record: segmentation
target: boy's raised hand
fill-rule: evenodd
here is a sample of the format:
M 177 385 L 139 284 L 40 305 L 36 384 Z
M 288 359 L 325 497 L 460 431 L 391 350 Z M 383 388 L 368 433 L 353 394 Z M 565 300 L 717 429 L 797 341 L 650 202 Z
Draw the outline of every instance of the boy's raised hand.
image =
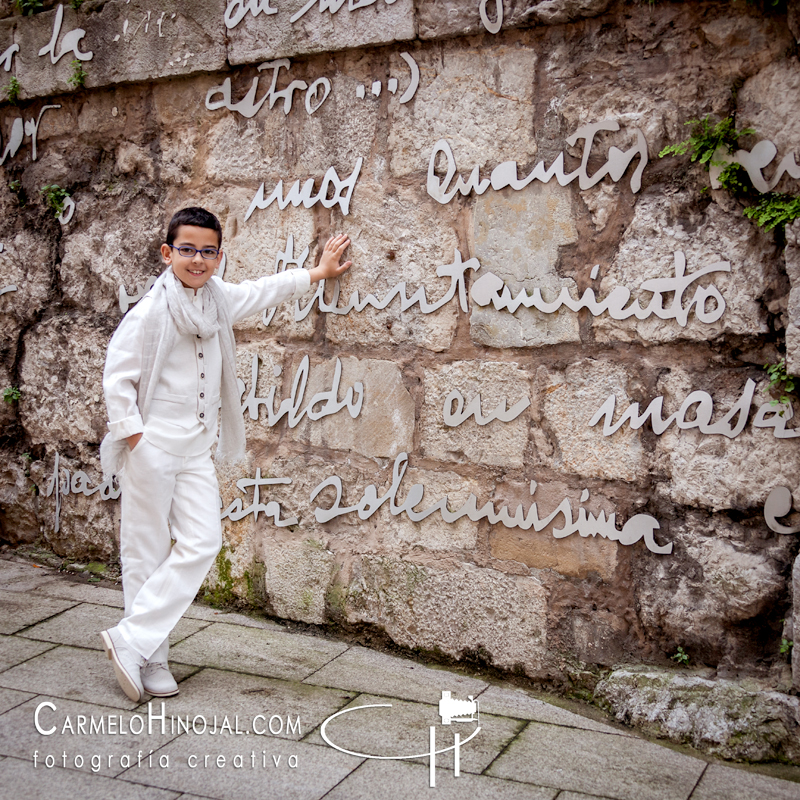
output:
M 345 251 L 350 244 L 350 238 L 345 234 L 340 234 L 329 239 L 326 243 L 318 266 L 309 270 L 311 282 L 315 282 L 328 278 L 337 278 L 351 266 L 352 262 L 348 261 L 342 264 L 340 260 Z

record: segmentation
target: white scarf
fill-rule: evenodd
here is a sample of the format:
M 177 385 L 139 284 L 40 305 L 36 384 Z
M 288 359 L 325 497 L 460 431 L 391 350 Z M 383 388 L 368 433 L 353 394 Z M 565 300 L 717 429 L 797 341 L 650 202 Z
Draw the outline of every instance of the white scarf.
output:
M 157 280 L 150 291 L 153 301 L 146 318 L 142 358 L 142 369 L 137 391 L 137 402 L 144 422 L 146 420 L 161 371 L 178 335 L 198 335 L 205 340 L 218 333 L 222 359 L 221 402 L 221 422 L 217 458 L 221 461 L 236 461 L 245 458 L 245 429 L 240 406 L 240 398 L 236 381 L 236 348 L 230 312 L 224 292 L 210 279 L 204 286 L 202 311 L 189 300 L 172 269 L 168 268 Z M 114 441 L 108 433 L 101 444 L 100 453 L 104 479 L 121 472 L 129 447 L 125 439 Z

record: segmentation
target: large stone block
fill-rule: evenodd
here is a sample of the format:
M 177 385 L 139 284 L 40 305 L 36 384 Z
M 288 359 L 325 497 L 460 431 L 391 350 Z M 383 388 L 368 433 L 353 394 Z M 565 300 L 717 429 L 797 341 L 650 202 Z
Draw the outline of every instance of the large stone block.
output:
M 773 761 L 787 761 L 793 763 L 800 761 L 800 700 L 777 691 L 759 691 L 728 680 L 713 680 L 696 675 L 666 671 L 617 669 L 597 685 L 595 697 L 615 714 L 618 720 L 643 729 L 646 733 L 678 743 L 690 744 L 695 748 L 719 757 L 750 762 Z
M 339 308 L 345 308 L 356 290 L 361 302 L 370 294 L 376 298 L 375 305 L 384 301 L 397 286 L 405 284 L 405 297 L 410 298 L 417 292 L 424 292 L 429 306 L 449 296 L 438 309 L 423 314 L 419 302 L 401 311 L 402 296 L 394 296 L 382 311 L 368 304 L 361 312 L 352 309 L 347 315 L 327 313 L 325 323 L 326 337 L 336 345 L 348 347 L 411 345 L 438 352 L 448 349 L 452 342 L 460 312 L 459 288 L 454 289 L 454 279 L 437 276 L 437 268 L 454 263 L 459 245 L 455 210 L 439 208 L 431 199 L 421 202 L 418 188 L 399 186 L 393 191 L 365 179 L 356 186 L 350 215 L 342 219 L 338 214 L 333 217 L 332 232 L 342 231 L 349 234 L 352 242 L 348 255 L 354 265 L 340 280 Z
M 446 523 L 438 512 L 420 521 L 413 521 L 404 514 L 390 518 L 382 528 L 382 546 L 391 552 L 400 553 L 419 552 L 420 548 L 427 551 L 448 552 L 459 551 L 470 552 L 477 546 L 479 524 L 465 516 L 453 523 Z M 423 499 L 416 507 L 417 511 L 425 510 L 444 497 L 448 496 L 448 507 L 452 510 L 459 508 L 467 501 L 470 493 L 479 498 L 485 497 L 489 488 L 474 478 L 466 478 L 454 472 L 443 470 L 428 470 L 409 468 L 404 475 L 403 489 L 396 503 L 402 504 L 412 486 L 419 483 L 423 485 L 425 492 Z
M 64 254 L 58 268 L 63 294 L 75 306 L 117 319 L 122 312 L 120 306 L 120 288 L 124 290 L 126 296 L 134 297 L 150 276 L 158 276 L 164 268 L 159 250 L 165 235 L 164 212 L 146 194 L 139 194 L 127 203 L 121 196 L 115 202 L 106 197 L 99 199 L 90 193 L 76 193 L 76 223 L 63 238 Z
M 354 567 L 347 593 L 346 612 L 349 621 L 370 623 L 382 627 L 398 644 L 441 651 L 456 658 L 475 656 L 484 658 L 498 668 L 521 669 L 532 675 L 541 668 L 546 650 L 546 592 L 538 580 L 532 577 L 512 576 L 466 563 L 459 564 L 450 569 L 433 568 L 387 557 L 362 557 Z
M 94 491 L 103 481 L 98 448 L 68 441 L 57 444 L 51 440 L 42 459 L 30 465 L 30 478 L 38 488 L 38 512 L 41 530 L 47 546 L 62 557 L 81 560 L 94 560 L 109 563 L 115 561 L 119 552 L 119 502 L 109 497 L 105 490 Z M 58 474 L 56 487 L 56 457 L 58 453 Z
M 33 321 L 44 309 L 52 299 L 50 295 L 56 254 L 56 244 L 46 231 L 34 231 L 28 227 L 3 238 L 3 249 L 0 253 L 0 290 L 15 286 L 15 290 L 0 295 L 0 318 L 3 323 L 2 341 L 6 341 L 8 335 Z
M 63 15 L 55 51 L 57 57 L 67 39 L 73 45 L 75 29 L 82 29 L 85 33 L 76 46 L 82 55 L 92 54 L 91 59 L 81 61 L 82 68 L 86 71 L 85 86 L 92 89 L 124 82 L 142 81 L 223 69 L 227 63 L 223 21 L 224 0 L 205 0 L 193 3 L 190 11 L 174 0 L 168 0 L 156 12 L 140 0 L 111 0 L 97 10 L 75 11 L 67 5 L 29 17 L 20 18 L 16 23 L 15 40 L 21 47 L 15 58 L 15 71 L 22 88 L 22 98 L 39 97 L 71 91 L 69 83 L 76 54 L 71 47 L 53 65 L 51 55 L 39 55 L 40 50 L 50 43 L 59 16 Z
M 25 353 L 20 366 L 20 388 L 23 394 L 19 404 L 19 416 L 32 443 L 43 443 L 53 447 L 59 442 L 80 442 L 99 443 L 107 431 L 102 386 L 102 375 L 110 332 L 85 317 L 62 315 L 37 324 L 25 335 Z
M 0 483 L 0 534 L 4 540 L 14 545 L 33 542 L 37 539 L 40 533 L 39 502 L 31 476 L 31 454 L 4 451 Z
M 530 400 L 531 393 L 530 376 L 514 362 L 458 361 L 443 366 L 437 370 L 427 369 L 424 374 L 424 389 L 425 397 L 420 420 L 422 451 L 426 457 L 442 461 L 470 462 L 478 464 L 516 468 L 524 465 L 530 422 L 530 407 L 523 410 L 514 420 L 507 422 L 497 419 L 482 425 L 472 415 L 456 427 L 445 422 L 444 409 L 450 414 L 455 407 L 466 408 L 479 394 L 484 422 L 505 400 L 508 410 L 521 401 Z M 456 398 L 452 402 L 446 398 L 454 391 L 459 392 L 463 403 Z
M 397 364 L 384 360 L 344 357 L 340 359 L 330 359 L 311 368 L 302 408 L 308 407 L 317 413 L 328 404 L 328 400 L 312 401 L 318 394 L 332 391 L 338 360 L 340 364 L 340 378 L 335 400 L 331 399 L 330 403 L 344 403 L 352 386 L 351 405 L 359 401 L 358 383 L 362 384 L 363 400 L 359 414 L 354 418 L 346 407 L 332 415 L 314 421 L 306 416 L 289 436 L 296 441 L 317 447 L 360 453 L 368 458 L 394 458 L 400 453 L 414 450 L 415 402 L 406 385 L 401 371 Z M 295 376 L 300 365 L 296 358 L 293 369 Z
M 520 192 L 507 189 L 497 192 L 490 191 L 476 199 L 473 214 L 474 253 L 481 263 L 480 276 L 490 272 L 501 278 L 515 297 L 523 287 L 529 294 L 539 288 L 545 301 L 552 302 L 565 287 L 575 294 L 576 285 L 574 279 L 561 277 L 558 272 L 560 249 L 575 242 L 577 233 L 569 191 L 553 182 L 548 184 L 534 182 Z M 545 314 L 536 309 L 519 308 L 513 315 L 506 309 L 498 311 L 490 304 L 482 308 L 473 302 L 470 317 L 471 336 L 478 343 L 492 347 L 532 347 L 580 341 L 578 315 L 564 307 L 554 314 Z
M 690 275 L 704 268 L 723 262 L 730 263 L 730 272 L 718 271 L 693 281 L 682 293 L 682 308 L 687 309 L 699 287 L 715 286 L 726 305 L 721 316 L 715 312 L 716 298 L 705 299 L 705 311 L 711 321 L 703 322 L 698 318 L 697 306 L 691 307 L 684 326 L 678 318 L 663 319 L 653 313 L 641 320 L 633 316 L 625 320 L 614 320 L 605 313 L 592 319 L 592 327 L 599 342 L 639 340 L 648 343 L 664 343 L 682 340 L 709 341 L 726 334 L 757 336 L 767 332 L 766 310 L 759 300 L 778 275 L 774 240 L 738 213 L 724 211 L 714 202 L 703 212 L 693 205 L 689 193 L 673 195 L 667 204 L 660 193 L 646 194 L 637 199 L 633 220 L 624 234 L 613 263 L 601 267 L 593 287 L 600 298 L 604 298 L 616 287 L 626 287 L 643 308 L 651 303 L 652 293 L 639 288 L 645 280 L 673 278 L 681 267 L 674 254 L 680 251 L 685 257 L 685 274 Z M 671 309 L 674 295 L 664 294 L 661 305 Z
M 771 620 L 784 614 L 779 611 L 786 595 L 787 585 L 785 573 L 792 560 L 790 537 L 764 532 L 756 536 L 751 526 L 736 522 L 722 514 L 709 515 L 698 511 L 689 511 L 682 518 L 671 520 L 667 537 L 675 544 L 672 555 L 634 563 L 633 573 L 638 612 L 646 635 L 667 655 L 671 655 L 680 644 L 694 662 L 736 671 L 753 658 L 761 659 L 766 655 L 764 642 L 753 636 L 754 627 L 764 629 Z M 773 646 L 777 650 L 780 641 L 773 634 Z
M 800 102 L 800 66 L 796 57 L 772 62 L 756 75 L 748 79 L 737 95 L 737 123 L 742 127 L 747 126 L 755 128 L 758 139 L 767 139 L 773 142 L 779 150 L 776 163 L 787 153 L 791 152 L 800 138 L 800 123 L 794 110 Z
M 703 434 L 697 428 L 682 430 L 673 424 L 657 438 L 656 459 L 668 472 L 671 480 L 659 484 L 658 492 L 677 504 L 710 509 L 760 509 L 772 488 L 781 484 L 794 489 L 800 485 L 800 461 L 797 457 L 796 439 L 777 439 L 772 428 L 754 428 L 752 424 L 760 407 L 766 405 L 770 417 L 780 410 L 771 408 L 767 381 L 760 378 L 749 414 L 749 423 L 739 435 L 732 439 L 722 435 Z M 674 368 L 658 381 L 657 393 L 665 396 L 663 417 L 677 412 L 685 398 L 693 391 L 704 390 L 711 394 L 715 409 L 712 422 L 722 418 L 742 395 L 745 376 L 730 377 L 713 374 L 702 376 Z
M 261 4 L 266 10 L 256 16 L 246 10 L 250 4 L 239 0 L 229 0 L 225 14 L 225 26 L 228 39 L 228 58 L 231 64 L 241 64 L 308 53 L 326 52 L 382 44 L 415 38 L 414 9 L 412 0 L 375 0 L 353 4 L 332 4 L 293 0 L 273 4 Z
M 604 12 L 610 4 L 610 0 L 540 0 L 536 2 L 524 2 L 520 0 L 498 0 L 491 2 L 474 2 L 470 0 L 436 0 L 419 5 L 418 14 L 419 38 L 428 39 L 443 38 L 467 34 L 486 33 L 490 29 L 520 27 L 531 25 L 561 25 L 584 18 L 594 17 Z M 481 19 L 480 8 L 483 8 L 490 27 Z
M 554 538 L 553 529 L 563 527 L 563 517 L 559 516 L 540 531 L 507 528 L 500 523 L 492 527 L 489 538 L 491 553 L 495 559 L 518 562 L 530 568 L 552 570 L 561 575 L 585 579 L 594 573 L 607 582 L 613 581 L 620 550 L 619 543 L 597 536 L 583 537 L 576 533 L 566 538 Z M 540 519 L 552 513 L 566 497 L 574 510 L 582 507 L 597 517 L 602 510 L 608 516 L 620 510 L 613 501 L 596 492 L 592 493 L 588 501 L 580 503 L 581 490 L 572 488 L 560 481 L 548 480 L 537 485 L 532 497 L 529 484 L 507 481 L 495 486 L 493 499 L 496 507 L 506 504 L 513 511 L 520 503 L 526 511 L 532 502 L 536 502 Z
M 241 189 L 233 189 L 222 194 L 214 194 L 208 198 L 208 206 L 214 209 L 223 224 L 223 249 L 227 256 L 224 278 L 227 282 L 238 283 L 273 274 L 279 269 L 308 268 L 313 267 L 319 244 L 319 237 L 312 210 L 290 207 L 282 211 L 275 205 L 256 213 L 245 223 L 243 219 L 251 193 Z M 311 291 L 296 302 L 280 304 L 272 313 L 268 311 L 243 319 L 235 325 L 235 331 L 255 333 L 267 331 L 270 336 L 279 336 L 294 339 L 311 339 L 318 314 L 315 307 L 301 320 L 296 320 L 296 308 L 304 309 L 312 301 L 314 286 Z M 301 257 L 307 248 L 308 254 L 304 261 Z
M 428 46 L 412 53 L 421 71 L 420 85 L 412 102 L 397 107 L 393 114 L 388 141 L 391 174 L 400 177 L 412 174 L 425 175 L 436 142 L 443 137 L 449 141 L 460 173 L 466 178 L 474 167 L 491 168 L 504 161 L 515 160 L 521 164 L 530 164 L 537 151 L 534 134 L 537 62 L 536 47 L 521 43 L 511 45 L 489 42 L 476 49 L 466 49 L 462 43 L 446 42 L 439 47 Z
M 548 433 L 555 450 L 551 455 L 544 454 L 544 463 L 559 471 L 584 476 L 632 482 L 644 480 L 647 476 L 649 457 L 643 446 L 640 431 L 635 431 L 626 426 L 610 437 L 603 437 L 602 426 L 589 427 L 588 423 L 610 394 L 616 395 L 618 406 L 627 407 L 637 380 L 625 367 L 611 362 L 584 359 L 562 370 L 552 370 L 542 367 L 538 376 L 539 390 L 541 394 L 541 426 Z
M 266 569 L 265 584 L 267 596 L 272 612 L 280 617 L 316 624 L 326 623 L 326 596 L 335 568 L 335 555 L 320 542 L 311 538 L 298 541 L 267 542 L 263 547 Z

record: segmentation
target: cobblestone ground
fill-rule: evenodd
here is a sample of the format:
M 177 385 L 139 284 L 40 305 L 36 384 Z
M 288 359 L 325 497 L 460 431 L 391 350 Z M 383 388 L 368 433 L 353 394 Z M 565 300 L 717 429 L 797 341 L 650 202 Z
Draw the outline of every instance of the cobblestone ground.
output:
M 298 800 L 419 797 L 566 800 L 613 798 L 621 800 L 743 800 L 800 798 L 800 784 L 696 758 L 541 700 L 516 686 L 483 680 L 324 638 L 288 632 L 276 623 L 194 605 L 172 634 L 171 662 L 181 690 L 177 697 L 134 704 L 122 694 L 100 647 L 98 632 L 117 623 L 123 603 L 121 591 L 73 581 L 53 570 L 18 561 L 0 560 L 0 798 L 171 800 L 175 798 L 289 798 Z M 479 720 L 443 722 L 439 705 L 443 690 L 462 702 L 472 697 L 479 702 Z M 431 736 L 438 752 L 430 764 Z

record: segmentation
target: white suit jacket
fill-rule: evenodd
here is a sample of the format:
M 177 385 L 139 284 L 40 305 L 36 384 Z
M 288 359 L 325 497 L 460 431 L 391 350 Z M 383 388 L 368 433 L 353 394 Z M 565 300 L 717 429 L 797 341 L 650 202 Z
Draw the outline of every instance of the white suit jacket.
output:
M 218 335 L 205 339 L 190 335 L 178 335 L 175 346 L 167 358 L 155 388 L 147 420 L 143 420 L 137 401 L 137 385 L 140 377 L 144 336 L 144 322 L 152 304 L 149 292 L 125 315 L 109 343 L 103 378 L 103 386 L 111 436 L 116 441 L 140 433 L 151 443 L 172 454 L 184 456 L 199 455 L 212 446 L 216 436 L 220 397 L 222 361 Z M 211 278 L 226 294 L 233 323 L 263 310 L 302 296 L 310 287 L 309 272 L 304 269 L 294 269 L 238 284 L 226 283 L 215 276 Z M 202 287 L 195 295 L 192 289 L 185 289 L 193 303 L 202 303 Z

